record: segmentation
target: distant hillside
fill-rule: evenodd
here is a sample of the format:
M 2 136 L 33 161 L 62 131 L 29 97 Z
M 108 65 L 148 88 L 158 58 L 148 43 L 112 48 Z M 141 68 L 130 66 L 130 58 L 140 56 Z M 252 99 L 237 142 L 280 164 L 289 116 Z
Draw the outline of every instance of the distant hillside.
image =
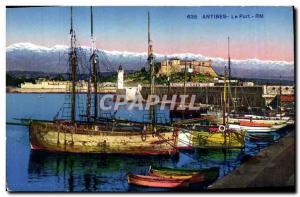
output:
M 36 45 L 29 43 L 18 43 L 8 46 L 6 49 L 6 60 L 7 64 L 6 67 L 7 71 L 35 71 L 47 73 L 66 73 L 68 70 L 67 57 L 68 59 L 68 47 L 59 45 L 50 48 Z M 240 78 L 271 79 L 278 79 L 281 74 L 283 80 L 293 81 L 294 77 L 294 62 L 276 61 L 266 61 L 255 59 L 249 59 L 247 60 L 232 60 L 231 69 L 232 67 L 232 76 Z M 101 53 L 99 50 L 100 66 L 100 72 L 115 72 L 121 63 L 125 70 L 139 70 L 146 65 L 147 53 L 135 53 L 127 52 L 109 51 L 101 50 Z M 169 55 L 155 54 L 155 60 L 160 61 L 166 58 L 177 58 L 191 60 L 206 60 L 211 59 L 213 68 L 219 75 L 223 74 L 224 65 L 227 65 L 227 60 L 215 57 L 206 57 L 200 54 L 194 54 L 186 53 L 184 54 L 175 54 Z M 80 62 L 83 66 L 80 68 L 81 72 L 86 72 L 86 68 L 88 64 L 90 51 L 90 47 L 82 47 L 79 54 Z

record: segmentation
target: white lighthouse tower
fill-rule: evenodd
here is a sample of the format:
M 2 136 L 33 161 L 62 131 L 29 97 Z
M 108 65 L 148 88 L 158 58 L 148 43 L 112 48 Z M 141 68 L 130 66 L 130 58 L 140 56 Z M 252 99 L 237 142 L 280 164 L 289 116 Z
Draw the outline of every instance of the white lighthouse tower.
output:
M 118 69 L 117 82 L 117 89 L 124 89 L 124 69 L 123 71 L 121 64 Z

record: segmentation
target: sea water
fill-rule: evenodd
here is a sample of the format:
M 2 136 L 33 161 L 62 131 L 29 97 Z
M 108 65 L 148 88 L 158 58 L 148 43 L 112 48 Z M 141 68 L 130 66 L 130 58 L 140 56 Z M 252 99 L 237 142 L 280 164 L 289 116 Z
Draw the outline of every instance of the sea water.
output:
M 261 149 L 269 145 L 268 142 L 255 142 L 246 141 L 246 147 L 242 150 L 203 150 L 181 151 L 178 155 L 170 156 L 143 156 L 121 155 L 76 154 L 51 153 L 40 151 L 32 151 L 30 148 L 28 127 L 8 124 L 6 126 L 6 175 L 7 189 L 10 191 L 52 191 L 109 192 L 142 191 L 170 191 L 166 189 L 141 187 L 137 186 L 129 185 L 127 181 L 127 175 L 130 173 L 146 175 L 151 165 L 166 167 L 179 167 L 189 169 L 201 169 L 213 167 L 220 167 L 218 179 L 232 171 L 246 159 L 256 154 Z M 20 94 L 12 93 L 6 95 L 6 122 L 16 122 L 18 118 L 52 120 L 59 110 L 64 104 L 67 98 L 66 94 Z M 117 111 L 112 111 L 100 112 L 101 116 L 113 115 L 115 118 L 134 121 L 145 121 L 148 111 L 142 111 L 135 109 L 129 110 L 125 106 Z M 195 185 L 187 191 L 198 191 L 205 190 L 214 180 L 211 182 Z M 159 111 L 161 118 L 158 120 L 163 123 L 169 121 L 169 110 Z M 291 129 L 271 134 L 277 140 Z M 77 118 L 81 118 L 78 113 Z

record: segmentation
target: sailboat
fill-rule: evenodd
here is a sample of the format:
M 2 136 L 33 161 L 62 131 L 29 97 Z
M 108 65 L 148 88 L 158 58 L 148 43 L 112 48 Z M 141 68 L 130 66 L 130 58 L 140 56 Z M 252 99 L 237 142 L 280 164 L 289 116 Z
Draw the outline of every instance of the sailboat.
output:
M 226 66 L 225 68 L 224 77 L 224 95 L 223 116 L 223 124 L 219 125 L 218 130 L 217 132 L 203 131 L 195 131 L 192 133 L 193 139 L 193 145 L 194 147 L 205 148 L 220 148 L 224 149 L 233 148 L 243 148 L 245 143 L 245 130 L 237 129 L 235 130 L 230 128 L 228 124 L 228 104 L 229 106 L 227 90 L 226 86 L 227 76 Z
M 105 122 L 98 118 L 97 72 L 96 65 L 98 62 L 95 52 L 95 44 L 92 48 L 92 55 L 90 59 L 93 70 L 92 80 L 94 83 L 94 117 L 90 116 L 92 111 L 87 111 L 88 121 L 78 121 L 76 118 L 77 113 L 76 106 L 77 94 L 76 89 L 78 84 L 77 75 L 78 60 L 77 56 L 75 32 L 73 28 L 73 12 L 71 7 L 70 41 L 69 62 L 69 66 L 71 71 L 70 80 L 72 81 L 70 97 L 70 120 L 56 118 L 52 121 L 42 120 L 30 120 L 29 127 L 29 137 L 32 150 L 42 150 L 54 152 L 81 153 L 94 153 L 117 154 L 155 155 L 172 154 L 177 153 L 177 131 L 169 127 L 155 126 L 154 112 L 151 112 L 151 125 L 143 124 L 123 124 L 116 121 L 110 122 Z M 150 69 L 154 71 L 153 52 L 150 36 L 150 15 L 148 12 L 148 62 Z M 91 6 L 91 30 L 92 44 L 94 43 L 93 36 L 93 15 Z M 87 101 L 87 110 L 90 110 L 91 102 Z M 92 98 L 87 95 L 88 99 Z M 154 84 L 153 80 L 150 84 Z
M 279 109 L 280 117 L 264 116 L 245 114 L 241 115 L 237 114 L 235 110 L 234 109 L 234 114 L 228 114 L 232 116 L 228 118 L 228 122 L 232 123 L 229 126 L 232 128 L 237 129 L 235 128 L 245 129 L 250 132 L 256 132 L 263 131 L 261 132 L 275 131 L 284 127 L 287 125 L 287 120 L 282 119 L 281 114 L 281 106 L 277 109 Z M 230 67 L 230 63 L 229 46 L 230 48 L 229 41 L 229 36 L 228 39 L 228 56 L 229 58 L 228 61 Z M 281 94 L 281 81 L 280 83 L 280 96 Z M 230 80 L 230 68 L 229 70 L 229 82 Z M 231 96 L 231 88 L 228 88 L 230 92 L 229 92 Z M 235 103 L 236 102 L 233 102 L 234 108 L 235 109 Z
M 237 113 L 235 103 L 232 97 L 230 84 L 231 78 L 231 74 L 230 64 L 231 66 L 230 57 L 230 39 L 228 36 L 228 78 L 229 76 L 228 83 L 228 92 L 230 96 L 233 101 L 232 104 L 233 104 L 234 112 L 233 114 L 230 114 L 229 106 L 229 102 L 228 101 L 227 119 L 228 125 L 230 129 L 239 130 L 245 130 L 248 132 L 270 132 L 275 131 L 284 127 L 287 125 L 287 120 L 284 120 L 278 117 L 268 117 L 255 115 L 245 114 L 242 115 Z M 216 115 L 215 118 L 216 116 L 217 121 L 221 124 L 224 122 L 222 117 Z
M 185 149 L 189 147 L 200 148 L 226 149 L 231 148 L 243 148 L 245 143 L 245 130 L 237 129 L 233 129 L 229 127 L 228 120 L 229 105 L 228 98 L 229 96 L 227 92 L 230 87 L 229 80 L 227 80 L 228 72 L 225 65 L 224 74 L 224 85 L 223 102 L 224 100 L 223 107 L 223 117 L 222 115 L 223 120 L 222 124 L 215 126 L 210 125 L 201 127 L 197 129 L 194 124 L 194 128 L 187 128 L 188 125 L 180 123 L 174 125 L 181 127 L 181 131 L 179 134 L 179 140 L 178 144 L 179 148 Z M 228 64 L 230 67 L 230 58 L 228 58 Z M 228 87 L 226 86 L 228 82 Z

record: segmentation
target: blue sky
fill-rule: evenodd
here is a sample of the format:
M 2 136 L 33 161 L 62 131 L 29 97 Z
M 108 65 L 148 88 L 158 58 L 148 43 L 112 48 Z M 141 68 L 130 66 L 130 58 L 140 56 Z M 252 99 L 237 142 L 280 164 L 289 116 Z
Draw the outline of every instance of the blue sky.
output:
M 241 59 L 256 58 L 260 59 L 293 61 L 293 13 L 292 7 L 94 7 L 94 29 L 98 48 L 109 50 L 140 52 L 147 51 L 147 12 L 149 11 L 151 15 L 151 32 L 155 52 L 164 54 L 181 53 L 193 53 L 202 54 L 208 56 L 226 57 L 227 51 L 227 36 L 231 37 L 232 56 L 236 59 Z M 14 43 L 25 42 L 46 46 L 63 45 L 68 45 L 68 36 L 70 25 L 70 7 L 34 7 L 32 8 L 7 8 L 6 30 L 7 46 Z M 90 11 L 89 7 L 74 7 L 74 27 L 80 44 L 90 46 Z M 247 19 L 243 18 L 231 19 L 230 17 L 226 19 L 203 19 L 202 14 L 225 14 L 229 16 L 234 15 L 248 15 L 263 14 L 264 18 L 255 18 Z M 197 15 L 197 19 L 187 19 L 188 14 Z

